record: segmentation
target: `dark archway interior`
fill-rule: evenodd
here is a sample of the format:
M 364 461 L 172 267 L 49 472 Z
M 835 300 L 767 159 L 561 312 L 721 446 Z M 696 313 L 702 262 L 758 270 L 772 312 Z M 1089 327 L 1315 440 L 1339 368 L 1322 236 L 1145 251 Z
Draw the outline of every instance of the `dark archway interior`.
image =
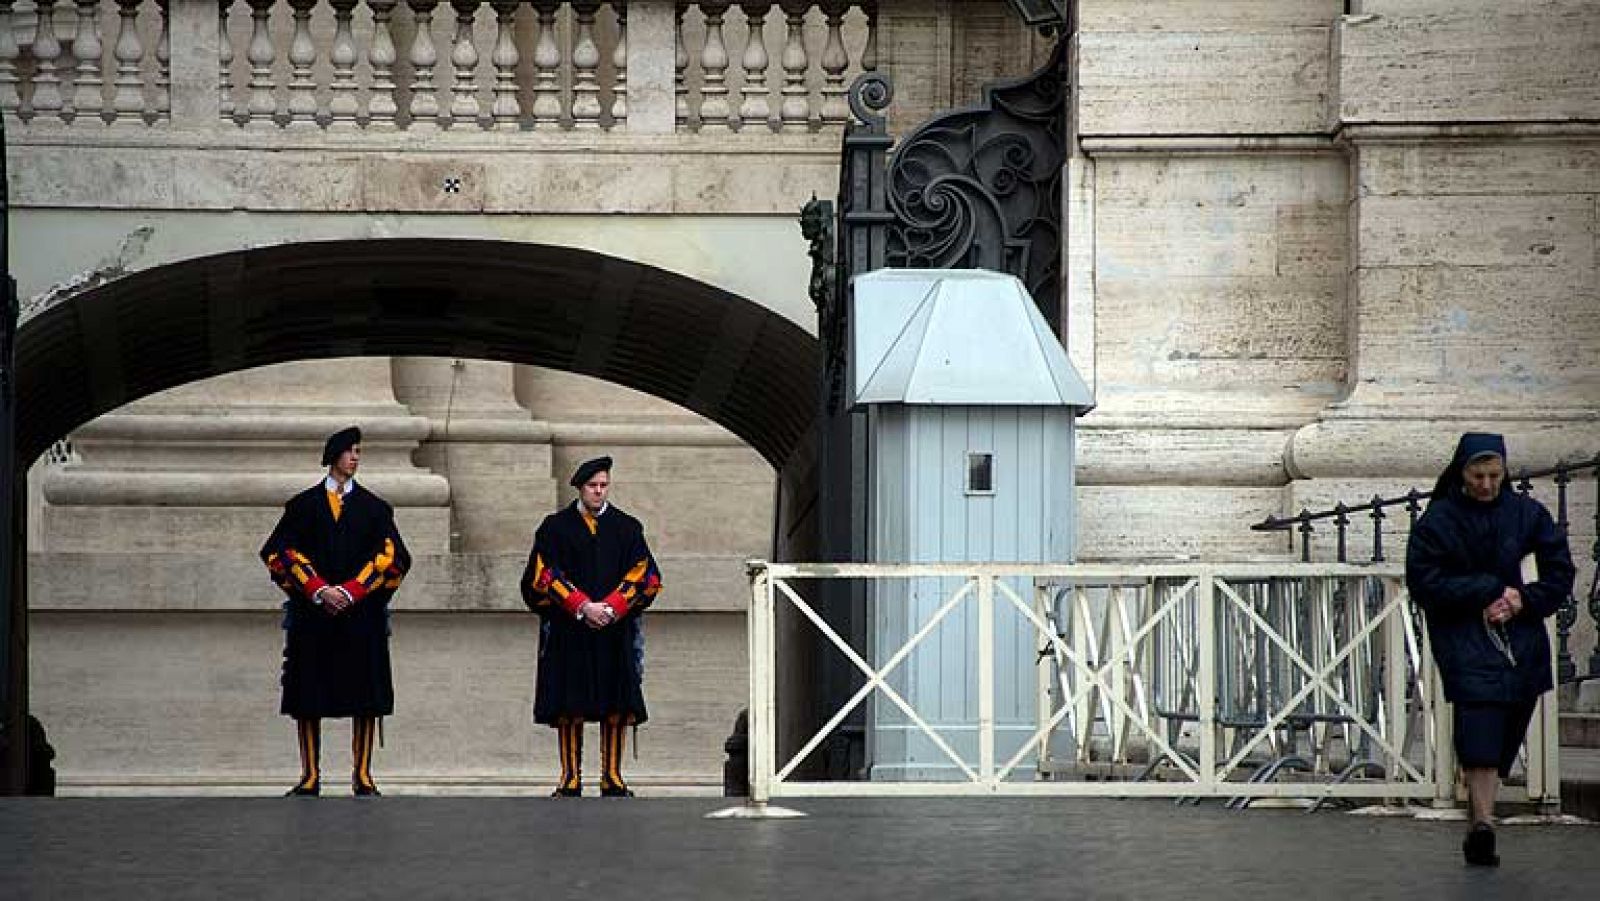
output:
M 54 441 L 103 413 L 155 392 L 227 372 L 295 360 L 374 355 L 451 356 L 530 364 L 597 377 L 668 400 L 722 424 L 781 470 L 797 449 L 815 413 L 818 343 L 801 328 L 754 302 L 681 275 L 580 249 L 478 240 L 386 239 L 305 243 L 241 251 L 186 261 L 130 275 L 74 297 L 30 319 L 17 335 L 17 460 L 25 468 Z

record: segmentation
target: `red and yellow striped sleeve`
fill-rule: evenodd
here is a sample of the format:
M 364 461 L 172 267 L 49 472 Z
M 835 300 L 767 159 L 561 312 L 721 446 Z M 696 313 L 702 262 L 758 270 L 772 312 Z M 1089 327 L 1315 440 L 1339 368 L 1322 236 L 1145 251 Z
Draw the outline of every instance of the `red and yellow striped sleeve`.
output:
M 535 550 L 524 586 L 524 596 L 530 607 L 535 608 L 557 604 L 573 616 L 577 616 L 579 609 L 591 599 L 561 574 L 557 568 L 547 563 L 539 551 Z
M 373 591 L 383 588 L 391 588 L 398 587 L 404 575 L 404 569 L 400 567 L 395 541 L 391 538 L 385 538 L 382 546 L 374 556 L 365 563 L 355 578 L 346 581 L 340 585 L 350 596 L 353 600 L 358 601 Z
M 309 559 L 292 547 L 285 547 L 280 550 L 269 554 L 266 558 L 266 564 L 274 582 L 287 592 L 299 593 L 308 598 L 314 598 L 319 590 L 328 585 L 327 581 L 317 574 Z
M 611 607 L 615 614 L 620 618 L 636 607 L 647 607 L 659 593 L 661 586 L 660 574 L 651 556 L 647 553 L 635 563 L 615 590 L 604 599 L 604 603 Z

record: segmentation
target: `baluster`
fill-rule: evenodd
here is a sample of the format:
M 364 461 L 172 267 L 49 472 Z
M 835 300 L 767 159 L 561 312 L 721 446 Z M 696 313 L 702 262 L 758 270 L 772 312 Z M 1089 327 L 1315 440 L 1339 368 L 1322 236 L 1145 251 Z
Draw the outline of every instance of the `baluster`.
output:
M 1406 497 L 1406 506 L 1409 517 L 1409 528 L 1414 531 L 1420 514 L 1421 506 L 1420 502 L 1422 498 L 1432 496 L 1418 491 L 1415 487 L 1408 490 Z
M 613 130 L 623 130 L 627 119 L 627 0 L 612 0 L 610 5 L 617 19 L 618 36 L 612 59 L 615 76 L 611 113 Z
M 103 106 L 101 64 L 103 48 L 99 32 L 99 0 L 76 0 L 77 26 L 72 42 L 72 53 L 77 62 L 75 73 L 73 93 L 64 108 L 74 122 L 97 118 Z
M 367 108 L 367 129 L 388 130 L 395 128 L 398 108 L 395 98 L 394 65 L 398 58 L 393 36 L 392 23 L 393 11 L 399 0 L 365 0 L 373 18 L 373 37 L 366 57 L 373 73 Z
M 747 20 L 748 36 L 742 60 L 745 73 L 745 83 L 741 91 L 743 98 L 739 112 L 742 127 L 757 126 L 764 128 L 769 127 L 770 109 L 769 91 L 767 80 L 769 57 L 765 44 L 764 21 L 771 7 L 769 3 L 740 3 Z
M 128 121 L 142 118 L 145 106 L 141 68 L 144 52 L 137 25 L 138 8 L 142 0 L 117 0 L 120 19 L 118 37 L 114 49 L 114 55 L 117 61 L 117 73 L 114 83 L 115 87 L 112 104 L 114 121 Z M 259 0 L 270 7 L 271 0 Z
M 1341 501 L 1336 504 L 1335 511 L 1336 515 L 1334 521 L 1337 532 L 1337 563 L 1347 563 L 1347 528 L 1350 522 L 1348 515 L 1348 507 Z
M 574 129 L 591 130 L 599 127 L 600 104 L 597 71 L 601 58 L 593 33 L 595 16 L 599 6 L 598 0 L 572 3 L 576 21 L 572 60 L 574 76 L 572 110 Z
M 235 120 L 235 103 L 233 94 L 232 65 L 234 54 L 228 28 L 229 12 L 234 0 L 218 0 L 218 55 L 219 112 L 221 120 L 230 121 Z M 79 0 L 93 4 L 96 0 Z
M 1374 544 L 1372 562 L 1384 562 L 1385 559 L 1383 545 L 1382 522 L 1386 517 L 1381 506 L 1383 502 L 1381 496 L 1375 494 L 1372 500 L 1373 508 L 1371 514 L 1373 525 Z
M 878 67 L 878 9 L 876 0 L 868 0 L 861 4 L 867 18 L 867 36 L 861 60 L 862 70 L 869 72 L 875 72 Z
M 477 95 L 476 70 L 479 60 L 473 29 L 476 13 L 481 0 L 452 0 L 452 5 L 456 13 L 456 31 L 451 54 L 451 60 L 454 70 L 453 95 L 449 110 L 449 118 L 452 125 L 476 125 L 481 110 Z
M 20 109 L 21 101 L 16 71 L 17 61 L 20 55 L 20 48 L 15 37 L 13 18 L 14 0 L 0 0 L 0 111 L 16 113 Z
M 686 74 L 690 59 L 684 36 L 684 15 L 687 9 L 682 3 L 676 6 L 675 15 L 675 114 L 677 127 L 682 130 L 688 130 L 690 125 L 690 109 L 688 84 Z
M 438 126 L 441 112 L 434 82 L 434 68 L 439 60 L 432 32 L 432 16 L 439 0 L 406 0 L 414 16 L 414 37 L 410 50 L 409 58 L 414 74 L 409 107 L 411 128 L 430 129 Z
M 704 16 L 706 34 L 701 56 L 703 78 L 700 117 L 702 130 L 723 131 L 728 130 L 731 111 L 727 96 L 728 92 L 725 73 L 730 62 L 722 34 L 724 15 L 729 4 L 723 2 L 701 2 L 701 8 Z
M 491 0 L 497 21 L 497 40 L 490 59 L 496 71 L 491 112 L 495 129 L 516 130 L 519 126 L 521 111 L 517 94 L 516 69 L 520 61 L 520 56 L 515 43 L 515 14 L 522 0 Z
M 534 88 L 533 115 L 535 128 L 545 125 L 559 127 L 562 111 L 559 69 L 561 62 L 561 53 L 556 37 L 556 13 L 560 4 L 555 0 L 536 0 L 533 4 L 538 13 L 539 33 L 534 52 L 534 61 L 536 72 Z
M 315 83 L 312 77 L 312 69 L 317 59 L 317 49 L 312 40 L 309 27 L 309 19 L 317 0 L 287 0 L 292 11 L 293 29 L 288 57 L 291 65 L 288 107 L 290 127 L 302 128 L 316 124 L 317 104 Z
M 171 53 L 169 0 L 156 0 L 160 19 L 160 27 L 156 50 L 156 62 L 154 112 L 157 119 L 170 118 L 171 104 L 171 90 L 170 86 L 171 74 Z
M 330 60 L 333 70 L 328 108 L 330 129 L 353 130 L 356 126 L 360 105 L 358 100 L 355 70 L 358 54 L 353 34 L 352 19 L 357 0 L 329 0 L 334 12 L 336 27 L 330 51 Z
M 821 62 L 825 77 L 819 118 L 823 125 L 842 123 L 848 121 L 849 113 L 846 95 L 845 76 L 849 61 L 842 37 L 843 18 L 850 4 L 844 0 L 832 0 L 821 7 L 826 17 L 827 29 L 827 39 Z
M 57 62 L 63 51 L 55 32 L 54 17 L 56 0 L 35 0 L 36 31 L 32 49 L 35 67 L 33 78 L 34 88 L 31 107 L 35 118 L 59 119 L 63 112 L 63 96 L 57 71 Z
M 1301 562 L 1310 562 L 1310 540 L 1314 530 L 1311 521 L 1311 515 L 1309 510 L 1303 507 L 1298 518 L 1300 523 L 1298 530 L 1301 536 Z
M 810 7 L 811 3 L 789 1 L 782 4 L 787 17 L 788 36 L 782 59 L 785 76 L 780 109 L 781 129 L 789 132 L 806 130 L 809 126 L 810 107 L 806 79 L 809 62 L 804 40 L 805 16 Z

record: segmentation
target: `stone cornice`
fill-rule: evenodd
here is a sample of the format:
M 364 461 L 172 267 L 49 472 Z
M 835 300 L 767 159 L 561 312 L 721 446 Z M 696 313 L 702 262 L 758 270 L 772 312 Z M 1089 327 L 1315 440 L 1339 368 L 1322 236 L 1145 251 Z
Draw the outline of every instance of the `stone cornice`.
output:
M 1339 149 L 1329 136 L 1316 134 L 1260 134 L 1256 135 L 1174 135 L 1162 136 L 1140 135 L 1109 135 L 1080 137 L 1079 144 L 1085 154 L 1092 157 L 1139 155 L 1185 156 L 1192 155 L 1298 155 L 1339 153 Z
M 1565 121 L 1502 121 L 1422 123 L 1344 123 L 1338 129 L 1334 138 L 1338 143 L 1359 144 L 1409 144 L 1423 142 L 1462 141 L 1549 140 L 1600 139 L 1600 120 L 1569 120 Z

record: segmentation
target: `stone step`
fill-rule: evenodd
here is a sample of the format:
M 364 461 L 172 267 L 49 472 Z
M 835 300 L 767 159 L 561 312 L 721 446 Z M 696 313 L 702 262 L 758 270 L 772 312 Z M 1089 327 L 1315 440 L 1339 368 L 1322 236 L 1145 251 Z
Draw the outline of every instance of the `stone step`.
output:
M 1600 820 L 1600 748 L 1583 748 L 1562 746 L 1560 759 L 1562 791 L 1562 812 L 1592 820 Z
M 1563 713 L 1560 718 L 1560 745 L 1564 748 L 1600 749 L 1600 714 L 1592 713 Z

